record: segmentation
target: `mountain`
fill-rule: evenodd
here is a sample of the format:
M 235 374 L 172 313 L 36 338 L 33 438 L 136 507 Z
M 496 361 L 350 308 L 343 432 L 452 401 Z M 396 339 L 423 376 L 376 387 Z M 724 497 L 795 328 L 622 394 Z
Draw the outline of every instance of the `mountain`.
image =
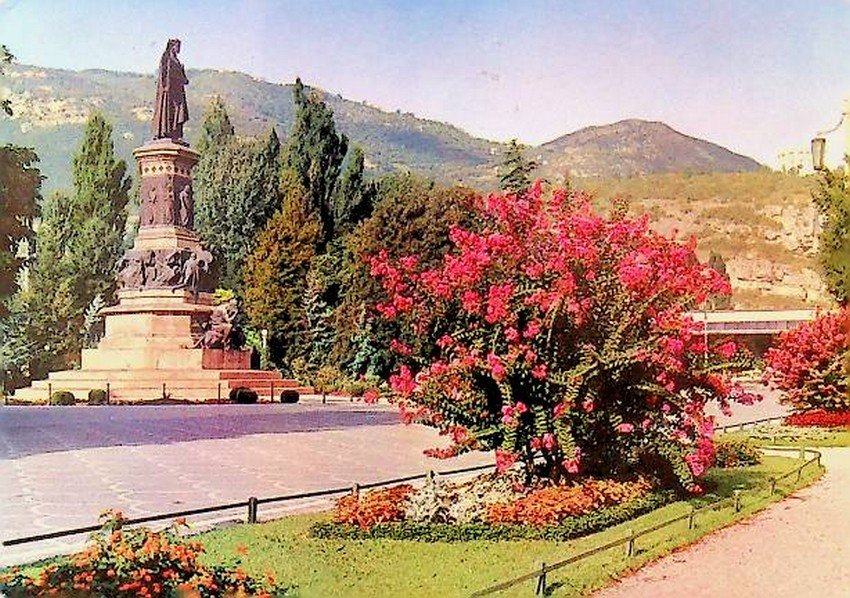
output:
M 761 165 L 751 158 L 737 154 L 716 144 L 682 134 L 664 123 L 630 119 L 607 125 L 587 127 L 555 139 L 530 151 L 543 173 L 550 176 L 568 174 L 573 177 L 622 177 L 675 172 L 705 173 L 714 172 L 748 172 L 760 169 Z
M 18 65 L 8 68 L 0 86 L 8 88 L 15 113 L 13 119 L 0 118 L 0 141 L 34 147 L 41 158 L 43 172 L 48 176 L 45 191 L 70 186 L 70 157 L 81 140 L 84 121 L 93 109 L 102 110 L 115 126 L 117 152 L 131 163 L 131 151 L 148 139 L 155 89 L 154 76 L 98 70 L 73 71 Z M 367 166 L 374 175 L 405 168 L 446 183 L 459 183 L 490 190 L 497 185 L 496 169 L 504 149 L 503 143 L 477 138 L 450 124 L 418 118 L 409 113 L 387 111 L 317 90 L 333 110 L 339 129 L 364 148 Z M 711 143 L 678 133 L 665 124 L 631 120 L 609 125 L 586 128 L 527 151 L 541 163 L 539 175 L 550 177 L 563 175 L 620 177 L 635 174 L 674 172 L 748 171 L 760 167 L 756 162 Z M 274 125 L 283 138 L 293 124 L 292 86 L 264 81 L 242 73 L 211 70 L 190 70 L 188 95 L 191 120 L 185 130 L 190 142 L 195 138 L 205 106 L 216 93 L 224 99 L 239 134 L 257 134 Z

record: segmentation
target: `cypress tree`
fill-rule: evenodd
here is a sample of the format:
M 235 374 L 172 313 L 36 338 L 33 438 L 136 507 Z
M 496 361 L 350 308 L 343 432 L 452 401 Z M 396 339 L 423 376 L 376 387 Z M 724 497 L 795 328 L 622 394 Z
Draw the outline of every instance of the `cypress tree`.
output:
M 334 226 L 337 236 L 349 232 L 360 222 L 369 217 L 372 213 L 375 194 L 375 186 L 364 179 L 364 155 L 362 149 L 358 146 L 354 146 L 346 159 L 345 166 L 339 179 L 334 202 Z
M 65 257 L 69 262 L 69 268 L 81 305 L 81 313 L 99 295 L 108 303 L 114 299 L 115 285 L 114 268 L 125 249 L 125 233 L 131 180 L 127 173 L 127 166 L 125 162 L 116 158 L 112 138 L 112 127 L 101 114 L 96 112 L 89 118 L 82 143 L 73 160 L 73 182 L 75 191 L 71 218 L 74 228 L 70 238 Z
M 297 174 L 305 191 L 311 207 L 319 216 L 322 226 L 321 244 L 327 243 L 333 237 L 334 221 L 333 199 L 342 164 L 348 149 L 348 138 L 343 134 L 337 134 L 332 112 L 315 92 L 308 95 L 301 80 L 297 78 L 293 93 L 295 112 L 294 123 L 285 155 L 284 166 Z
M 231 122 L 225 106 L 220 96 L 216 95 L 211 100 L 205 111 L 203 119 L 200 134 L 196 146 L 197 150 L 203 155 L 208 149 L 222 145 L 234 136 L 234 128 Z

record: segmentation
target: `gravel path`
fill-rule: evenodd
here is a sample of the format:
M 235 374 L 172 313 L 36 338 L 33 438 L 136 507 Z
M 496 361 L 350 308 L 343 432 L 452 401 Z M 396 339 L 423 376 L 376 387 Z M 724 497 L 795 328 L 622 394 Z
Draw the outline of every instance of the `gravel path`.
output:
M 632 576 L 596 594 L 597 598 L 687 597 L 692 598 L 724 597 L 819 598 L 850 597 L 850 460 L 850 448 L 821 449 L 827 473 L 821 481 L 768 508 L 747 521 L 719 531 L 691 547 L 645 567 Z

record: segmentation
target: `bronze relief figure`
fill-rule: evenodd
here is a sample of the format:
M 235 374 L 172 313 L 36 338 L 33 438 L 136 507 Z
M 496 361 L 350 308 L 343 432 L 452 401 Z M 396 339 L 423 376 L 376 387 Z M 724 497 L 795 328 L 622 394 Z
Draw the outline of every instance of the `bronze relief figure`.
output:
M 161 58 L 158 76 L 155 111 L 153 121 L 153 139 L 170 139 L 174 141 L 182 140 L 184 123 L 188 121 L 189 117 L 185 91 L 185 87 L 189 82 L 186 76 L 184 68 L 177 56 L 180 50 L 180 39 L 170 39 L 167 44 L 166 48 Z

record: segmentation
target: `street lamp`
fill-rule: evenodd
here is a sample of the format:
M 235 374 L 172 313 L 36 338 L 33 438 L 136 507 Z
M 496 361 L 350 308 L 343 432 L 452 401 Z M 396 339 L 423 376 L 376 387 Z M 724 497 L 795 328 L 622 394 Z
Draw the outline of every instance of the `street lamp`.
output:
M 837 130 L 843 123 L 847 114 L 845 107 L 845 112 L 843 112 L 839 121 L 835 126 L 828 130 L 818 132 L 815 137 L 811 140 L 811 149 L 813 169 L 816 171 L 821 171 L 826 169 L 825 162 L 825 154 L 826 140 L 825 136 Z
M 825 169 L 824 164 L 824 158 L 826 142 L 825 137 L 818 135 L 811 140 L 811 149 L 813 168 L 816 171 L 821 171 Z

